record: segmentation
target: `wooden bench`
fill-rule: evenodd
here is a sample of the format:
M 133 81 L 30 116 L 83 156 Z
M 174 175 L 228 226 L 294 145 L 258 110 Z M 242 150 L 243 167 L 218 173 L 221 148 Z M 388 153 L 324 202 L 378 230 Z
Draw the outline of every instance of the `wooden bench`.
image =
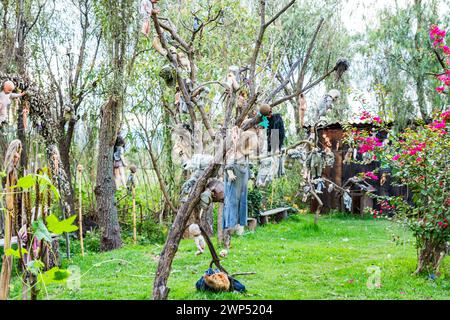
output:
M 279 222 L 280 221 L 287 218 L 288 216 L 288 211 L 292 209 L 289 207 L 283 207 L 281 208 L 277 208 L 263 212 L 260 213 L 260 224 L 266 224 L 269 220 L 269 216 L 274 216 L 275 221 Z

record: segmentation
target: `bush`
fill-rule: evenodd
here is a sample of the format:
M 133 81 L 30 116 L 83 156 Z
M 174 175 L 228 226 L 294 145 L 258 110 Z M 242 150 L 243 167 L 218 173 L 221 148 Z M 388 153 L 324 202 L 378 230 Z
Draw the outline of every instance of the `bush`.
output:
M 141 230 L 141 242 L 143 241 L 147 241 L 151 243 L 164 243 L 168 232 L 168 230 L 167 226 L 156 223 L 153 219 L 149 218 L 142 222 L 144 223 L 138 225 L 138 230 Z
M 436 116 L 434 121 L 430 124 L 417 125 L 414 129 L 408 128 L 401 133 L 397 133 L 387 127 L 379 117 L 372 117 L 366 113 L 363 117 L 378 123 L 376 132 L 362 132 L 352 129 L 347 134 L 350 138 L 350 142 L 362 153 L 368 153 L 370 157 L 379 160 L 383 168 L 389 170 L 396 184 L 406 186 L 413 196 L 410 200 L 402 197 L 377 197 L 380 205 L 380 210 L 373 210 L 373 217 L 378 218 L 394 209 L 396 214 L 395 219 L 406 224 L 415 236 L 418 253 L 418 264 L 415 274 L 425 271 L 432 273 L 437 273 L 444 256 L 448 253 L 447 242 L 450 238 L 449 222 L 450 218 L 450 133 L 450 110 Z M 389 132 L 389 141 L 382 143 L 374 137 L 377 132 Z M 378 179 L 377 175 L 372 172 L 368 172 L 360 176 L 365 179 Z

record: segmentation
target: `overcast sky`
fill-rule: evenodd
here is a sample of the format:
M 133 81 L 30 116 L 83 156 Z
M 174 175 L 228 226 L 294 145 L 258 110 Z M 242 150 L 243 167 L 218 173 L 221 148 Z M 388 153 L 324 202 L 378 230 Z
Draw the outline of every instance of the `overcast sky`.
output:
M 363 31 L 367 25 L 371 25 L 375 23 L 376 19 L 375 18 L 377 11 L 384 8 L 395 8 L 396 2 L 400 7 L 404 7 L 408 4 L 414 3 L 414 0 L 347 0 L 343 12 L 343 20 L 348 30 L 353 33 L 357 33 Z M 441 15 L 450 14 L 450 1 L 439 1 L 440 11 Z

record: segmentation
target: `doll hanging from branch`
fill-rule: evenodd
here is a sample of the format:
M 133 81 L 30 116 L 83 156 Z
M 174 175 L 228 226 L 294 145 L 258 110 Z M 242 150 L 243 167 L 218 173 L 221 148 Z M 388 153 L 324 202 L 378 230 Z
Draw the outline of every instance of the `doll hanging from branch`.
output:
M 150 32 L 150 20 L 152 13 L 160 14 L 158 13 L 161 11 L 153 6 L 158 3 L 159 0 L 142 0 L 140 5 L 140 9 L 139 12 L 142 18 L 142 24 L 141 31 L 147 38 Z

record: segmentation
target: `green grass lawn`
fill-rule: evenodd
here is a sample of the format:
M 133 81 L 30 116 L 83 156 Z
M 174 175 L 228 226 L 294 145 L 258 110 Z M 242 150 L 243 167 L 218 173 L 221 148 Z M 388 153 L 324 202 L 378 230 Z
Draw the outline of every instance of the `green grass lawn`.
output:
M 196 249 L 193 240 L 183 240 L 175 259 L 169 281 L 170 299 L 450 299 L 450 257 L 444 260 L 440 278 L 430 281 L 427 276 L 411 276 L 416 266 L 416 254 L 411 234 L 390 221 L 355 218 L 341 215 L 325 216 L 321 217 L 318 228 L 313 227 L 311 215 L 295 215 L 280 224 L 271 224 L 258 228 L 256 232 L 233 238 L 231 251 L 222 264 L 231 273 L 253 271 L 257 274 L 236 277 L 247 287 L 247 294 L 227 293 L 219 294 L 196 292 L 195 283 L 208 267 L 210 260 L 209 252 L 195 257 Z M 136 246 L 126 245 L 121 249 L 106 253 L 89 253 L 83 258 L 77 255 L 70 261 L 64 261 L 64 266 L 75 265 L 81 269 L 81 290 L 73 291 L 64 286 L 53 285 L 47 288 L 48 296 L 42 290 L 41 299 L 149 299 L 151 295 L 153 278 L 161 245 Z M 371 274 L 367 269 L 375 265 L 381 269 L 381 287 L 372 289 L 367 288 L 367 282 Z M 12 298 L 18 298 L 20 283 L 16 281 L 12 293 Z M 399 236 L 400 241 L 393 242 L 393 235 Z

